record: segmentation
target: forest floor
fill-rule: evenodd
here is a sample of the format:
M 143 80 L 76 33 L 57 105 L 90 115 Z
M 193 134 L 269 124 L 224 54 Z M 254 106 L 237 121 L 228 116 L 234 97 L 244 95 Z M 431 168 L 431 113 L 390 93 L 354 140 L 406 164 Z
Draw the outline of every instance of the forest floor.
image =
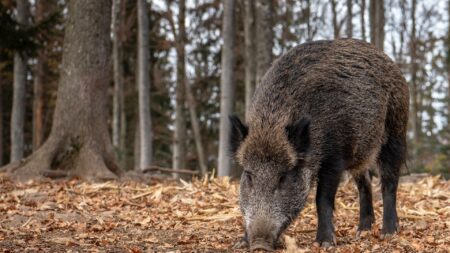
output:
M 147 183 L 123 182 L 88 183 L 75 180 L 39 182 L 30 182 L 23 184 L 15 184 L 0 174 L 0 252 L 129 252 L 133 253 L 146 252 L 230 252 L 233 245 L 243 236 L 242 221 L 238 205 L 238 183 L 225 178 L 202 180 L 193 180 L 192 182 L 151 180 Z M 372 231 L 358 239 L 354 238 L 358 221 L 358 202 L 356 187 L 350 182 L 340 187 L 336 201 L 335 222 L 338 246 L 324 250 L 312 246 L 315 237 L 316 217 L 312 193 L 309 203 L 283 236 L 284 245 L 278 252 L 317 252 L 321 251 L 340 252 L 447 252 L 450 248 L 450 181 L 445 181 L 437 177 L 426 176 L 421 178 L 403 179 L 398 194 L 398 206 L 401 228 L 400 232 L 392 238 L 384 240 L 379 239 L 381 204 L 379 186 L 374 183 L 374 195 L 376 218 L 376 223 Z

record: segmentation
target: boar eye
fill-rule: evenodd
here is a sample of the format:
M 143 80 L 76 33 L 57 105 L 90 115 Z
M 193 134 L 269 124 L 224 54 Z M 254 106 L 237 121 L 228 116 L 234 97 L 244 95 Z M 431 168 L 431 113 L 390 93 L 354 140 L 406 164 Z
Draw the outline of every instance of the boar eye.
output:
M 249 186 L 252 187 L 252 176 L 250 172 L 246 171 L 243 173 L 245 173 L 245 177 L 247 182 L 248 182 Z
M 283 174 L 279 179 L 279 186 L 283 185 L 286 181 L 286 174 Z

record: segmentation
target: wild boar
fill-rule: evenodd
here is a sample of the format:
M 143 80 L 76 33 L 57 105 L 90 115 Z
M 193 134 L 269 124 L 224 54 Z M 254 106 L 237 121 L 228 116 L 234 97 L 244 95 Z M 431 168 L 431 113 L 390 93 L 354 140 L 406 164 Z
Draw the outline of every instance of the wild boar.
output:
M 274 62 L 255 90 L 250 108 L 246 115 L 246 125 L 237 116 L 231 116 L 230 147 L 234 157 L 244 169 L 240 184 L 240 206 L 244 219 L 245 233 L 242 243 L 248 243 L 251 249 L 273 250 L 280 235 L 297 216 L 304 206 L 312 186 L 317 185 L 316 202 L 318 221 L 316 241 L 321 246 L 336 245 L 336 240 L 332 220 L 335 197 L 341 175 L 345 170 L 351 173 L 359 190 L 360 216 L 358 231 L 370 230 L 375 217 L 372 204 L 371 183 L 367 173 L 372 164 L 378 164 L 383 202 L 383 223 L 381 233 L 382 237 L 392 235 L 398 229 L 398 219 L 396 209 L 396 194 L 400 170 L 406 159 L 406 138 L 409 103 L 409 96 L 407 84 L 400 70 L 390 58 L 372 45 L 360 40 L 341 39 L 332 41 L 318 41 L 306 43 L 293 48 Z

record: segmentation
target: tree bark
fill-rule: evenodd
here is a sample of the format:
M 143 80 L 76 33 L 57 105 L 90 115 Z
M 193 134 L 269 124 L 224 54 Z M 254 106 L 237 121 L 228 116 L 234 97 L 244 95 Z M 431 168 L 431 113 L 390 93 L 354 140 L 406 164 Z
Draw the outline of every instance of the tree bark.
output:
M 362 40 L 366 41 L 366 25 L 365 20 L 366 6 L 366 2 L 365 0 L 361 0 L 361 4 L 360 9 L 361 7 L 360 14 L 361 26 Z
M 119 160 L 123 167 L 125 160 L 124 155 L 126 126 L 125 125 L 124 93 L 124 83 L 123 76 L 124 71 L 122 62 L 123 60 L 121 30 L 123 20 L 124 21 L 122 13 L 122 0 L 113 0 L 112 15 L 113 39 L 113 69 L 114 83 L 113 106 L 112 129 L 112 137 L 113 145 L 119 153 Z
M 256 86 L 260 83 L 264 75 L 271 65 L 273 58 L 273 52 L 272 52 L 274 43 L 273 20 L 273 2 L 270 0 L 255 0 L 256 14 L 256 47 L 257 53 L 256 57 L 257 59 L 256 82 Z
M 307 40 L 308 42 L 313 40 L 313 37 L 311 25 L 311 5 L 310 0 L 306 0 L 306 12 L 307 18 L 306 16 L 307 32 Z
M 139 119 L 137 119 L 136 122 L 134 134 L 133 154 L 134 162 L 134 170 L 139 170 L 140 168 L 140 136 Z
M 41 146 L 44 141 L 44 97 L 45 95 L 44 90 L 44 86 L 47 82 L 46 77 L 48 74 L 47 67 L 48 61 L 46 52 L 44 52 L 48 49 L 44 47 L 38 51 L 38 55 L 36 59 L 36 63 L 34 69 L 33 96 L 33 128 L 32 133 L 33 151 L 37 150 Z M 52 0 L 36 0 L 35 19 L 36 23 L 40 23 L 51 14 L 52 14 L 56 5 L 56 1 Z
M 177 75 L 175 95 L 176 96 L 175 113 L 175 122 L 173 156 L 173 169 L 178 170 L 185 169 L 186 163 L 186 130 L 185 107 L 185 85 L 184 83 L 186 78 L 185 61 L 185 42 L 186 38 L 185 27 L 185 15 L 186 9 L 185 4 L 185 0 L 180 0 L 179 3 L 178 32 L 176 39 L 177 63 Z M 178 173 L 174 173 L 173 176 L 178 177 Z
M 416 16 L 415 18 L 416 10 L 416 0 L 412 0 L 411 13 L 411 30 L 410 49 L 411 65 L 410 63 L 411 70 L 410 68 L 411 78 L 411 84 L 412 114 L 413 134 L 414 142 L 413 151 L 414 155 L 417 155 L 417 148 L 420 142 L 421 124 L 419 114 L 418 88 L 417 79 L 417 68 L 418 70 L 417 61 L 417 51 L 416 46 L 417 48 L 416 31 Z
M 384 9 L 384 0 L 370 0 L 370 29 L 371 43 L 375 45 L 378 49 L 384 50 L 384 38 L 385 34 L 384 29 L 385 22 Z
M 196 144 L 198 163 L 199 163 L 201 175 L 203 176 L 207 175 L 207 166 L 205 153 L 200 130 L 200 126 L 198 117 L 196 111 L 196 105 L 194 97 L 192 93 L 191 88 L 187 81 L 185 81 L 186 87 L 186 93 L 189 110 L 191 125 L 194 135 L 195 144 Z
M 331 0 L 332 16 L 333 30 L 334 34 L 334 38 L 336 39 L 340 37 L 340 31 L 338 22 L 337 17 L 337 5 L 336 0 Z
M 245 112 L 247 113 L 249 109 L 256 84 L 256 62 L 255 39 L 256 30 L 255 19 L 255 8 L 253 0 L 245 0 L 244 3 L 245 12 L 244 21 L 245 50 Z
M 219 139 L 218 171 L 219 176 L 230 176 L 230 159 L 228 155 L 229 149 L 229 137 L 230 123 L 228 117 L 233 112 L 234 100 L 234 70 L 235 58 L 234 54 L 235 34 L 235 28 L 234 17 L 235 1 L 233 0 L 224 0 L 224 8 L 222 32 L 223 44 L 221 55 L 221 64 L 222 68 L 221 77 L 220 120 Z M 259 44 L 260 41 L 256 42 Z
M 352 24 L 353 12 L 352 8 L 353 6 L 353 1 L 351 0 L 347 0 L 347 21 L 346 30 L 346 34 L 348 38 L 352 38 L 353 36 L 353 22 Z
M 110 50 L 111 0 L 70 0 L 68 6 L 68 19 L 66 24 L 60 82 L 50 136 L 40 148 L 23 161 L 10 164 L 5 167 L 15 179 L 23 180 L 45 176 L 51 177 L 72 176 L 90 180 L 101 179 L 111 179 L 121 175 L 122 170 L 117 166 L 107 126 L 107 89 L 109 84 L 110 56 Z
M 447 95 L 447 122 L 448 138 L 450 138 L 450 0 L 448 2 L 447 9 L 448 7 L 448 16 L 449 20 L 447 26 L 448 24 L 447 39 L 447 78 L 448 82 L 447 89 L 448 94 Z
M 138 0 L 138 75 L 139 110 L 140 148 L 140 163 L 139 168 L 142 170 L 151 166 L 152 158 L 152 133 L 150 113 L 150 88 L 149 65 L 149 33 L 148 8 L 146 0 Z
M 25 101 L 27 77 L 27 58 L 25 54 L 15 53 L 14 58 L 14 69 L 13 92 L 13 100 L 11 118 L 11 150 L 10 161 L 13 162 L 18 161 L 23 158 L 24 152 L 24 130 L 25 108 Z M 28 0 L 17 0 L 17 22 L 25 26 L 29 25 L 29 4 Z
M 2 80 L 2 76 L 0 73 L 0 166 L 4 165 L 3 164 L 4 150 L 3 131 L 3 126 L 4 122 L 3 117 L 3 87 Z M 1 71 L 1 67 L 0 69 Z

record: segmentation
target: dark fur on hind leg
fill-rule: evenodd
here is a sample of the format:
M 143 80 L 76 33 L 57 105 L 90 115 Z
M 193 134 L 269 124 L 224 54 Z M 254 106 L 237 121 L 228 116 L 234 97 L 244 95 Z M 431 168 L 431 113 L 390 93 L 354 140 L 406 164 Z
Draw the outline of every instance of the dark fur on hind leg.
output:
M 380 165 L 381 187 L 383 202 L 383 216 L 382 237 L 386 237 L 386 235 L 390 235 L 396 232 L 398 228 L 398 218 L 396 208 L 396 196 L 400 172 L 401 166 L 405 163 L 406 149 L 406 143 L 405 138 L 399 137 L 389 137 L 388 142 L 382 147 L 379 158 Z
M 360 215 L 358 231 L 363 231 L 370 230 L 375 220 L 373 207 L 372 200 L 371 179 L 370 178 L 369 171 L 367 171 L 363 174 L 357 175 L 354 176 L 355 182 L 359 191 Z

